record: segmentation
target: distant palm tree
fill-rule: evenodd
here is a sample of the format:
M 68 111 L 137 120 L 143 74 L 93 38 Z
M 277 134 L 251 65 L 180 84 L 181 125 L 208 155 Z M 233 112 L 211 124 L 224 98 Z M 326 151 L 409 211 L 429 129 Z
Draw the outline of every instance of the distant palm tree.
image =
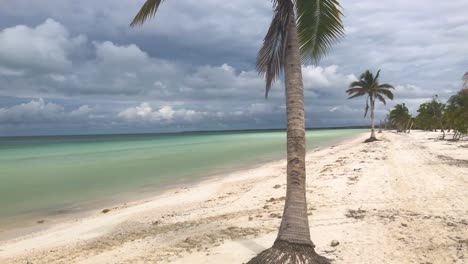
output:
M 380 74 L 380 69 L 374 78 L 373 74 L 368 70 L 361 75 L 359 80 L 355 81 L 350 84 L 350 89 L 346 90 L 346 94 L 351 95 L 348 99 L 367 95 L 366 102 L 366 106 L 364 116 L 365 118 L 369 109 L 369 104 L 371 111 L 371 134 L 370 138 L 365 141 L 370 142 L 377 140 L 375 136 L 374 123 L 374 114 L 375 104 L 376 98 L 384 104 L 386 104 L 385 97 L 390 98 L 388 99 L 393 100 L 394 96 L 391 90 L 395 88 L 389 84 L 379 84 L 378 78 Z
M 285 79 L 287 124 L 287 189 L 285 205 L 279 232 L 273 247 L 262 252 L 248 263 L 329 263 L 327 259 L 316 254 L 310 235 L 306 200 L 305 141 L 304 93 L 303 86 L 301 56 L 304 62 L 311 59 L 316 62 L 327 53 L 334 43 L 343 36 L 344 30 L 341 18 L 340 6 L 337 0 L 272 0 L 274 13 L 270 27 L 265 37 L 257 58 L 257 71 L 266 79 L 266 97 L 274 81 L 283 71 Z M 147 0 L 133 20 L 131 26 L 142 24 L 148 19 L 155 15 L 162 0 Z
M 408 108 L 406 107 L 404 103 L 403 104 L 399 104 L 395 105 L 393 109 L 390 112 L 389 117 L 391 124 L 397 127 L 397 131 L 400 132 L 405 132 L 406 130 L 406 126 L 408 122 L 411 118 Z

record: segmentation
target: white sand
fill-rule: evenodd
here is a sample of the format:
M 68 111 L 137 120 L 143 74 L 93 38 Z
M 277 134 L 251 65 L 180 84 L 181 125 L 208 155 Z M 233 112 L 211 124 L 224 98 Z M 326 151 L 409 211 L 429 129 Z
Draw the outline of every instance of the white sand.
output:
M 434 140 L 440 133 L 420 132 L 401 134 L 388 132 L 378 135 L 382 141 L 367 144 L 361 143 L 368 135 L 364 135 L 336 146 L 309 153 L 307 158 L 308 186 L 311 232 L 318 252 L 341 263 L 468 263 L 468 142 L 457 143 Z M 0 243 L 0 263 L 110 263 L 243 263 L 273 243 L 282 211 L 285 188 L 285 161 L 281 160 L 204 182 L 192 187 L 171 190 L 160 196 L 114 208 L 106 214 L 97 211 L 93 216 L 52 225 L 50 229 Z M 337 240 L 341 243 L 336 248 L 329 245 L 331 240 Z

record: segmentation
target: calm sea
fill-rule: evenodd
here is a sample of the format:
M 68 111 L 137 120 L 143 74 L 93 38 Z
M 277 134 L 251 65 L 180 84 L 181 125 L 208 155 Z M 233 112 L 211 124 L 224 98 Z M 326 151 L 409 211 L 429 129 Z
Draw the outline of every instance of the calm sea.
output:
M 0 221 L 28 215 L 45 215 L 78 210 L 98 201 L 112 201 L 117 197 L 134 193 L 154 191 L 166 186 L 238 169 L 271 160 L 285 157 L 285 132 L 261 132 L 227 132 L 205 133 L 114 135 L 23 137 L 10 137 L 0 138 Z M 365 131 L 357 129 L 337 129 L 307 131 L 308 149 L 332 144 Z

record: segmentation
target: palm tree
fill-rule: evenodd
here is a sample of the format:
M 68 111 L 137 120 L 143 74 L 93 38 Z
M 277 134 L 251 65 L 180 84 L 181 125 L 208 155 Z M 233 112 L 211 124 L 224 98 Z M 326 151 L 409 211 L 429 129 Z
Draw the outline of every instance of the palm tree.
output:
M 445 104 L 439 102 L 438 99 L 438 95 L 434 95 L 433 99 L 430 104 L 432 111 L 433 118 L 438 124 L 440 129 L 443 134 L 441 139 L 445 139 L 445 130 L 444 125 L 442 119 L 443 116 L 445 111 Z
M 301 58 L 304 62 L 312 60 L 316 62 L 327 53 L 334 43 L 343 36 L 344 30 L 341 18 L 342 14 L 337 0 L 272 0 L 274 13 L 273 18 L 257 57 L 257 71 L 266 79 L 266 98 L 273 83 L 280 74 L 284 72 L 286 96 L 287 131 L 287 192 L 284 210 L 277 238 L 273 246 L 252 259 L 248 263 L 329 263 L 327 259 L 315 253 L 313 241 L 311 241 L 308 220 L 305 184 L 306 175 L 305 166 L 305 138 L 304 95 Z M 131 26 L 139 25 L 155 15 L 162 0 L 147 0 L 133 20 Z
M 454 130 L 453 140 L 457 140 L 464 134 L 468 133 L 468 88 L 463 88 L 456 94 L 451 97 L 448 101 L 447 109 L 447 113 L 449 117 L 450 124 Z
M 361 75 L 359 80 L 355 81 L 350 84 L 350 89 L 346 90 L 346 94 L 351 95 L 348 99 L 355 98 L 361 96 L 367 96 L 366 101 L 366 106 L 364 116 L 365 118 L 367 114 L 369 109 L 369 105 L 370 103 L 371 117 L 371 137 L 364 142 L 371 142 L 377 140 L 375 136 L 374 123 L 375 116 L 374 118 L 375 102 L 377 98 L 380 101 L 385 105 L 386 103 L 384 96 L 388 98 L 393 101 L 394 96 L 391 90 L 395 88 L 389 84 L 379 84 L 378 78 L 380 74 L 380 69 L 374 78 L 373 74 L 368 70 Z
M 407 122 L 411 117 L 407 108 L 404 103 L 403 104 L 399 104 L 395 105 L 393 109 L 390 112 L 389 118 L 392 125 L 396 126 L 397 130 L 397 132 L 405 131 Z

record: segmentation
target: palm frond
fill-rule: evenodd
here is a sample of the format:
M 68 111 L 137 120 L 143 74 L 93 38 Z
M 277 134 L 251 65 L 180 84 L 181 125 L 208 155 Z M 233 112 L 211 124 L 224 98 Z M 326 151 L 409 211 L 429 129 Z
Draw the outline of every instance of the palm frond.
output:
M 386 102 L 383 96 L 379 94 L 376 94 L 376 98 L 380 101 L 385 105 L 386 105 Z
M 395 89 L 394 86 L 393 86 L 389 84 L 382 84 L 377 87 L 379 88 L 394 89 Z
M 389 99 L 393 100 L 394 96 L 394 95 L 391 90 L 385 89 L 380 88 L 376 90 L 376 94 L 378 95 L 382 95 L 382 94 L 389 98 Z
M 379 69 L 374 79 L 373 80 L 374 83 L 378 83 L 378 80 L 381 70 Z
M 362 88 L 351 88 L 347 90 L 346 89 L 346 93 L 348 93 L 350 95 L 356 93 L 360 93 L 365 94 L 366 92 L 366 90 Z
M 364 92 L 360 92 L 358 93 L 357 93 L 349 97 L 347 98 L 350 99 L 351 99 L 361 96 L 368 94 Z
M 140 10 L 134 18 L 130 25 L 132 27 L 134 27 L 138 25 L 142 25 L 147 20 L 155 16 L 159 6 L 163 0 L 147 0 L 141 8 Z
M 288 22 L 293 10 L 293 4 L 289 1 L 279 1 L 275 0 L 274 5 L 276 6 L 273 19 L 270 25 L 270 27 L 264 39 L 262 48 L 260 50 L 257 56 L 256 68 L 259 74 L 266 79 L 266 86 L 265 97 L 267 97 L 272 84 L 281 72 L 284 66 L 285 48 L 286 49 Z
M 364 75 L 360 77 L 363 79 L 364 79 L 364 83 L 369 87 L 372 87 L 374 83 L 374 77 L 372 73 L 368 70 L 363 74 Z
M 297 26 L 302 58 L 304 63 L 310 61 L 311 59 L 316 63 L 325 55 L 326 55 L 333 45 L 344 36 L 344 27 L 341 19 L 342 15 L 341 8 L 337 0 L 295 0 L 297 17 Z M 286 3 L 290 1 L 282 1 Z
M 352 83 L 351 81 L 350 87 L 362 88 L 364 87 L 364 83 L 361 81 L 353 81 Z

